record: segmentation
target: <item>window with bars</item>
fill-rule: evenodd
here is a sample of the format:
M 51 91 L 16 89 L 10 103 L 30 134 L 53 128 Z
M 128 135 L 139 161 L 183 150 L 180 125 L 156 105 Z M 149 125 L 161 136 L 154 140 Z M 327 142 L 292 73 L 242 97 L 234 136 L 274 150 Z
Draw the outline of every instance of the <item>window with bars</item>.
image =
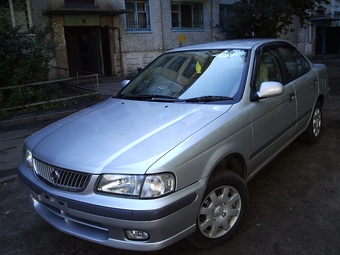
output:
M 171 6 L 172 28 L 175 29 L 202 29 L 204 28 L 203 21 L 203 5 L 200 3 L 172 3 Z
M 33 25 L 30 6 L 30 1 L 28 0 L 0 0 L 0 8 L 4 9 L 11 21 L 13 26 L 20 26 L 22 30 L 27 30 L 31 27 L 33 26 Z
M 149 10 L 149 6 L 148 1 L 136 1 L 126 0 L 125 3 L 125 9 L 129 9 L 134 11 L 126 14 L 126 23 L 127 31 L 150 31 L 151 29 L 150 25 Z

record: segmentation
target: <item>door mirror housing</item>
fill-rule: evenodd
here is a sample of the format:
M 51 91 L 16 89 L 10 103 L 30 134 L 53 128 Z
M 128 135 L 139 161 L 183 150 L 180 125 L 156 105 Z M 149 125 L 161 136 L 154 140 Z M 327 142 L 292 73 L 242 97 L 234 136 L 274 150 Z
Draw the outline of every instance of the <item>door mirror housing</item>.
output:
M 129 80 L 123 80 L 121 83 L 121 88 L 123 88 L 131 81 Z
M 261 84 L 259 90 L 255 93 L 253 93 L 253 95 L 251 99 L 251 101 L 254 101 L 265 98 L 278 96 L 282 94 L 284 90 L 282 83 L 274 81 L 267 81 L 262 83 Z

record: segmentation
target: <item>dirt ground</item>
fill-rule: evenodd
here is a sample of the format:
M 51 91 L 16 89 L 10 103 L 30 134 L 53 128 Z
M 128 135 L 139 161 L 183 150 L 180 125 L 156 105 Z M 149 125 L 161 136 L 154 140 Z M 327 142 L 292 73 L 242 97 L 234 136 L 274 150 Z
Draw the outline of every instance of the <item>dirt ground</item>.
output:
M 148 253 L 125 251 L 102 246 L 69 236 L 58 231 L 42 220 L 29 205 L 26 192 L 17 178 L 7 182 L 0 183 L 0 254 L 49 254 L 62 255 L 75 254 L 79 255 L 88 254 L 162 254 L 166 255 L 183 254 L 187 255 L 196 254 L 294 254 L 305 255 L 340 254 L 340 129 L 340 95 L 335 95 L 330 97 L 324 110 L 322 134 L 319 143 L 311 146 L 298 141 L 294 142 L 252 180 L 248 184 L 250 196 L 250 203 L 248 213 L 237 235 L 228 242 L 213 249 L 203 250 L 194 247 L 184 240 L 160 251 Z

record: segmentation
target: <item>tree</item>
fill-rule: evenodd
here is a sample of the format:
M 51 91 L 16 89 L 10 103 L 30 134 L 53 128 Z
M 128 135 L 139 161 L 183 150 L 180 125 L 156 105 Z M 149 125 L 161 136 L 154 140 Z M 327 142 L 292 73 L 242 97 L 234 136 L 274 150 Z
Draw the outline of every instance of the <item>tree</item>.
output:
M 239 0 L 229 6 L 225 24 L 228 24 L 225 31 L 227 38 L 267 37 L 276 38 L 281 34 L 285 34 L 290 31 L 289 26 L 294 22 L 294 16 L 298 16 L 302 28 L 307 25 L 315 8 L 321 4 L 329 4 L 329 0 L 282 0 L 278 1 L 266 0 Z
M 49 69 L 49 63 L 54 55 L 54 51 L 58 44 L 57 40 L 53 39 L 52 34 L 53 30 L 51 25 L 47 25 L 42 28 L 35 27 L 31 28 L 27 31 L 22 30 L 20 26 L 13 27 L 10 21 L 9 16 L 4 10 L 0 9 L 0 86 L 10 86 L 30 83 L 34 82 L 47 80 Z

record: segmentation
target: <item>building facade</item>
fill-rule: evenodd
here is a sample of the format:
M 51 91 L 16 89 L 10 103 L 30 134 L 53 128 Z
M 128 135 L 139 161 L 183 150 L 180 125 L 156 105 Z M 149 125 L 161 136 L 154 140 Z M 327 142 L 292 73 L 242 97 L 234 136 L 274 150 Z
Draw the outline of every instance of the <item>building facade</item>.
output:
M 132 75 L 144 67 L 160 54 L 167 50 L 182 46 L 224 39 L 223 24 L 223 16 L 228 5 L 236 0 L 112 0 L 0 0 L 1 7 L 9 9 L 13 24 L 25 26 L 42 25 L 51 21 L 55 28 L 55 36 L 60 42 L 53 65 L 59 68 L 55 75 L 59 78 L 67 76 L 72 76 L 79 72 L 92 72 L 108 76 L 119 76 Z M 339 18 L 340 0 L 332 0 L 332 4 L 324 10 L 324 19 L 317 12 L 314 19 L 308 28 L 302 30 L 297 22 L 292 26 L 293 32 L 282 37 L 295 44 L 307 55 L 324 54 L 330 52 L 329 47 L 335 52 L 335 44 L 339 44 Z M 334 39 L 334 34 L 338 34 L 336 42 L 329 43 L 329 35 Z

